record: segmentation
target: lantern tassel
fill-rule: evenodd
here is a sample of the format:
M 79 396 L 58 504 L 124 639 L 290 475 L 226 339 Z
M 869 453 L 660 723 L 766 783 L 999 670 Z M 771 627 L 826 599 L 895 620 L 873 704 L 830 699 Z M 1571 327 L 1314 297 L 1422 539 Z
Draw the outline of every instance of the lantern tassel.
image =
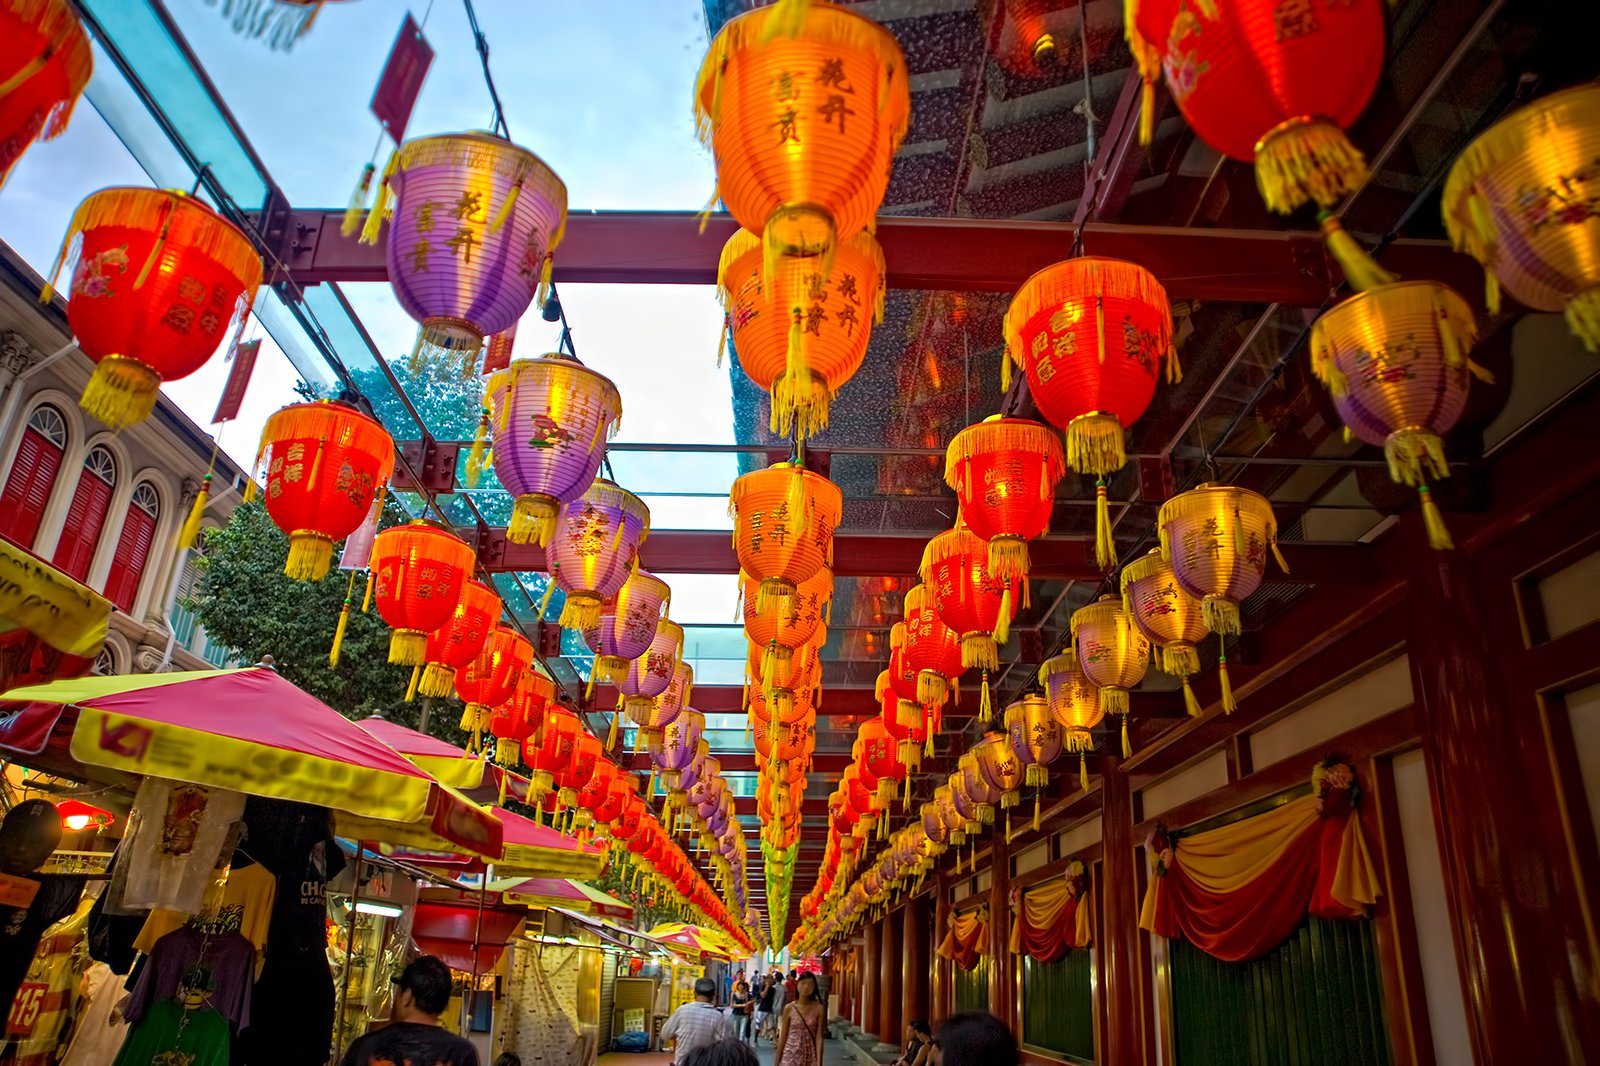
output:
M 1338 263 L 1351 287 L 1357 291 L 1365 291 L 1396 282 L 1398 277 L 1382 268 L 1343 227 L 1339 217 L 1329 212 L 1319 212 L 1320 227 L 1329 251 Z
M 1130 758 L 1132 753 L 1128 730 L 1128 716 L 1125 714 L 1120 716 L 1121 720 L 1121 741 L 1122 757 L 1125 759 Z
M 1258 188 L 1269 210 L 1287 215 L 1308 201 L 1325 206 L 1335 203 L 1345 194 L 1354 191 L 1367 176 L 1366 161 L 1340 128 L 1328 121 L 1296 118 L 1277 127 L 1256 143 L 1255 171 Z
M 1238 708 L 1231 683 L 1225 650 L 1219 655 L 1218 670 L 1222 706 L 1225 715 L 1232 713 Z
M 1429 544 L 1434 550 L 1449 550 L 1454 548 L 1453 541 L 1445 525 L 1440 511 L 1433 498 L 1430 488 L 1425 483 L 1418 486 L 1422 514 Z
M 170 218 L 170 202 L 167 210 L 169 217 L 163 224 L 159 234 L 133 285 L 134 291 L 142 288 L 148 278 L 150 272 L 159 260 L 169 234 Z
M 1001 355 L 1000 378 L 1000 390 L 1003 396 L 1008 393 L 1011 385 L 1012 373 L 1012 359 L 1008 349 L 1003 349 Z
M 367 577 L 364 594 L 362 607 L 361 609 L 363 614 L 368 613 L 372 602 L 373 592 L 373 574 L 369 571 Z
M 490 224 L 487 232 L 492 235 L 498 232 L 510 217 L 521 192 L 523 182 L 519 180 L 512 185 L 505 199 Z
M 347 594 L 342 605 L 329 655 L 329 669 L 336 669 L 339 664 L 344 638 L 348 623 L 352 603 L 354 583 L 356 574 L 352 570 L 347 589 Z
M 1189 677 L 1186 675 L 1181 678 L 1181 682 L 1186 710 L 1189 717 L 1198 718 L 1202 716 L 1202 709 L 1194 693 Z
M 542 309 L 547 302 L 551 288 L 553 273 L 553 255 L 547 252 L 542 263 L 538 287 L 536 295 L 537 305 Z
M 1096 480 L 1096 561 L 1103 570 L 1109 570 L 1115 565 L 1116 559 L 1114 536 L 1109 514 L 1109 506 L 1104 476 Z
M 1041 828 L 1041 811 L 1042 805 L 1041 792 L 1036 790 L 1035 795 L 1035 805 L 1032 824 L 1032 827 L 1035 832 L 1039 832 Z
M 153 411 L 159 392 L 160 378 L 154 371 L 138 361 L 114 354 L 101 358 L 78 403 L 82 409 L 115 431 L 145 420 Z
M 728 344 L 730 325 L 728 317 L 725 316 L 723 328 L 720 333 L 716 364 L 718 370 L 722 367 Z
M 413 702 L 416 697 L 422 671 L 422 664 L 418 663 L 413 668 L 410 680 L 405 698 L 405 702 Z
M 1080 751 L 1079 783 L 1082 790 L 1087 792 L 1089 785 L 1086 763 L 1086 752 Z
M 999 647 L 1007 643 L 1009 639 L 1009 628 L 1015 612 L 1015 607 L 1013 593 L 1013 583 L 1007 582 L 1002 593 L 1000 606 L 995 627 L 991 635 L 997 656 Z
M 363 168 L 346 210 L 341 225 L 341 234 L 346 237 L 354 236 L 361 227 L 366 213 L 366 203 L 376 169 L 374 164 L 369 161 Z
M 1574 295 L 1565 305 L 1564 316 L 1569 328 L 1590 353 L 1600 353 L 1600 286 L 1591 286 Z
M 486 408 L 480 418 L 465 469 L 465 480 L 468 488 L 478 488 L 484 468 L 489 427 L 489 416 Z
M 209 492 L 213 474 L 208 470 L 203 478 L 189 513 L 177 539 L 177 548 L 180 552 L 193 548 L 199 535 L 204 514 L 209 498 Z
M 372 208 L 368 212 L 358 239 L 362 244 L 377 244 L 380 237 L 382 225 L 391 215 L 393 208 L 393 195 L 388 183 L 400 164 L 400 154 L 398 150 L 391 154 L 384 168 Z
M 979 716 L 986 723 L 992 722 L 994 718 L 992 698 L 989 682 L 989 673 L 986 668 L 982 672 L 981 679 Z

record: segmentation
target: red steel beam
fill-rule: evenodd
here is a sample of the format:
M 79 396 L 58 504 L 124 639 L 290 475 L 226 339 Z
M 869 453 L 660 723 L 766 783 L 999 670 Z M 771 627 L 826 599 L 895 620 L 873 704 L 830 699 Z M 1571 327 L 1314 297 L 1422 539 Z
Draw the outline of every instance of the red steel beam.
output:
M 1134 260 L 1152 271 L 1172 298 L 1281 303 L 1292 306 L 1320 306 L 1341 275 L 1328 261 L 1319 234 L 1308 231 L 1233 230 L 1119 225 L 1091 222 L 1083 229 L 1084 248 L 1091 254 Z M 1036 271 L 1062 258 L 1076 233 L 1072 223 L 950 218 L 885 217 L 878 219 L 877 237 L 885 253 L 890 288 L 1011 292 Z M 712 215 L 703 232 L 696 212 L 571 212 L 554 261 L 554 278 L 562 283 L 714 284 L 720 252 L 736 226 L 727 214 Z M 387 281 L 383 246 L 361 244 L 339 232 L 344 209 L 291 209 L 277 254 L 300 284 Z M 1379 257 L 1385 266 L 1409 278 L 1440 280 L 1466 292 L 1480 284 L 1481 271 L 1470 259 L 1452 252 L 1445 241 L 1401 241 L 1392 242 Z

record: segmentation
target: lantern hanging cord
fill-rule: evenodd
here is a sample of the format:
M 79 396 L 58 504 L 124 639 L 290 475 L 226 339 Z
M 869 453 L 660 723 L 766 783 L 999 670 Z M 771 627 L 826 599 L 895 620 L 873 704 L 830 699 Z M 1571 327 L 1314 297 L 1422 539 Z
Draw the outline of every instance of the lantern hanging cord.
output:
M 485 82 L 492 101 L 494 109 L 492 131 L 508 140 L 512 140 L 504 116 L 502 104 L 489 67 L 489 47 L 487 39 L 479 25 L 472 0 L 462 0 L 474 39 L 474 44 L 479 56 Z

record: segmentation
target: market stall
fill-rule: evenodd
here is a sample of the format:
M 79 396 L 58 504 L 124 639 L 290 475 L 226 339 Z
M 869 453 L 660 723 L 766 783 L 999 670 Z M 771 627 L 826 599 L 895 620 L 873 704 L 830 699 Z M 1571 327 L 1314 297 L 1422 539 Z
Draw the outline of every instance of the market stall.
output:
M 0 692 L 55 679 L 77 677 L 87 672 L 104 645 L 111 608 L 109 601 L 13 542 L 0 535 Z

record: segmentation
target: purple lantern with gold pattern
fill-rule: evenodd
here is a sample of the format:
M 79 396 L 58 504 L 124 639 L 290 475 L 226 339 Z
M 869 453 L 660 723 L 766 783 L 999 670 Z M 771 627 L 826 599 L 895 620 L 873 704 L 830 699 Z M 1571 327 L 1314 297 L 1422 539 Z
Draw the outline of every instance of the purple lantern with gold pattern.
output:
M 649 651 L 670 600 L 670 589 L 665 582 L 643 570 L 636 570 L 623 584 L 621 589 L 602 606 L 598 626 L 583 631 L 584 641 L 596 655 L 590 685 L 597 681 L 616 684 L 627 676 L 634 661 Z
M 597 479 L 579 498 L 563 506 L 546 556 L 553 585 L 567 594 L 558 624 L 581 631 L 598 626 L 604 602 L 617 594 L 636 567 L 638 547 L 649 533 L 649 510 L 642 501 L 632 493 L 605 479 Z

